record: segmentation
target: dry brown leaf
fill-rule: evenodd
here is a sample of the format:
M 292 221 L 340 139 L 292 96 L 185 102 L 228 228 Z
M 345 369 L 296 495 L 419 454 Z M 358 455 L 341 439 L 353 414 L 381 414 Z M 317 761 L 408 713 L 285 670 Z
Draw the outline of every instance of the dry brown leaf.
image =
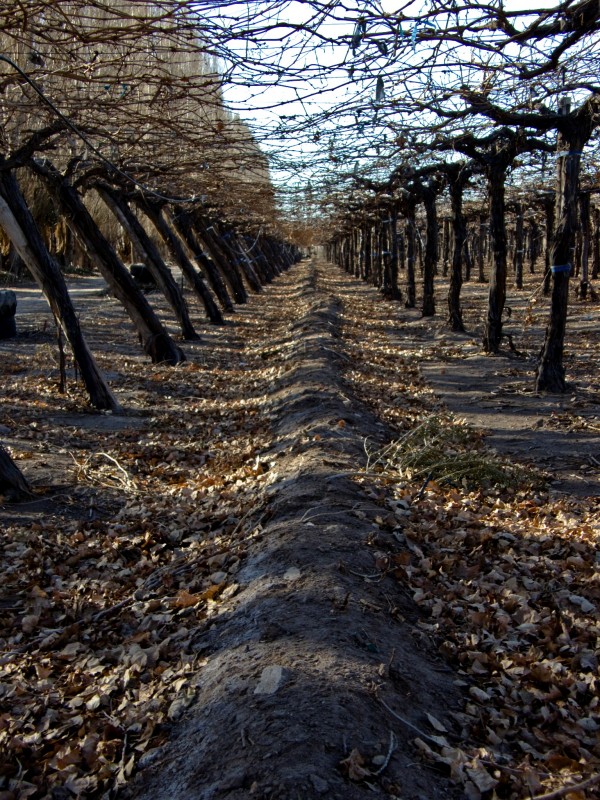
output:
M 344 774 L 352 781 L 359 782 L 371 776 L 371 772 L 364 766 L 365 760 L 358 749 L 354 748 L 348 757 L 340 761 L 340 766 Z

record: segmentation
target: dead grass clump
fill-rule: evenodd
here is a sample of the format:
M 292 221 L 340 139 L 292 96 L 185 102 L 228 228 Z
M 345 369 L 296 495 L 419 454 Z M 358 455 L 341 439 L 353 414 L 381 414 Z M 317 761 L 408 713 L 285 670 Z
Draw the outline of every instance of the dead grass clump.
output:
M 531 482 L 531 470 L 505 461 L 494 452 L 483 447 L 480 435 L 470 428 L 464 420 L 458 419 L 449 414 L 434 414 L 427 417 L 418 425 L 377 453 L 369 455 L 370 460 L 369 469 L 392 473 L 404 480 L 424 479 L 472 488 L 495 486 L 502 488 L 511 488 Z

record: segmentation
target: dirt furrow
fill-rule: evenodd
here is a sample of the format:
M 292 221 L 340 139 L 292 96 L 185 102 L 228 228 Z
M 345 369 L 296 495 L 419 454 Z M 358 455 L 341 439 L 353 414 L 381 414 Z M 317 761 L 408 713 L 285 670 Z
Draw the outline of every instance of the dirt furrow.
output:
M 340 338 L 341 299 L 322 291 L 315 264 L 304 263 L 271 288 L 263 306 L 275 337 L 264 343 L 263 357 L 285 366 L 263 409 L 273 420 L 273 443 L 265 457 L 277 459 L 279 478 L 256 503 L 261 506 L 262 536 L 255 536 L 234 597 L 223 603 L 204 647 L 206 662 L 197 674 L 195 702 L 167 745 L 142 759 L 140 773 L 126 795 L 137 800 L 169 797 L 173 800 L 215 800 L 219 798 L 345 798 L 379 797 L 428 798 L 455 796 L 455 788 L 416 757 L 413 741 L 429 712 L 442 721 L 457 699 L 451 673 L 434 657 L 411 624 L 417 614 L 411 601 L 400 595 L 397 583 L 379 574 L 367 543 L 393 534 L 381 524 L 381 507 L 374 489 L 353 479 L 365 463 L 364 439 L 383 441 L 386 429 L 344 386 L 339 367 L 346 358 Z

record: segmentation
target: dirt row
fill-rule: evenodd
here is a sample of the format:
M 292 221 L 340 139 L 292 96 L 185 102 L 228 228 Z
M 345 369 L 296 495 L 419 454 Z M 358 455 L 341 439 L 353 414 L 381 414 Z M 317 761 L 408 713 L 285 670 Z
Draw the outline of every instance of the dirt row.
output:
M 142 772 L 131 794 L 137 798 L 222 798 L 361 797 L 368 796 L 449 797 L 454 793 L 447 780 L 428 769 L 410 769 L 414 759 L 411 724 L 421 724 L 427 712 L 445 717 L 439 708 L 457 702 L 450 672 L 421 642 L 405 618 L 416 615 L 413 604 L 376 575 L 366 541 L 382 534 L 376 519 L 382 512 L 366 487 L 358 487 L 352 476 L 365 465 L 364 440 L 382 441 L 385 433 L 372 415 L 343 385 L 340 374 L 340 300 L 323 292 L 314 264 L 303 264 L 270 291 L 267 329 L 270 345 L 262 357 L 285 368 L 262 408 L 272 418 L 273 444 L 266 458 L 277 458 L 280 480 L 257 503 L 267 515 L 260 541 L 253 546 L 238 577 L 240 589 L 233 600 L 223 604 L 213 629 L 214 650 L 197 677 L 197 702 L 174 739 L 157 757 L 165 763 Z M 382 706 L 382 699 L 406 717 L 406 726 L 399 725 Z M 385 593 L 393 590 L 396 619 L 379 611 L 390 604 Z M 414 677 L 418 675 L 419 691 L 414 695 Z M 386 759 L 390 747 L 394 756 L 388 765 Z
M 146 365 L 119 320 L 117 304 L 104 297 L 92 331 L 94 347 L 127 410 L 125 418 L 81 413 L 82 396 L 73 391 L 59 408 L 46 357 L 53 341 L 34 331 L 4 353 L 20 393 L 5 397 L 2 409 L 3 434 L 41 496 L 32 505 L 0 507 L 4 530 L 1 611 L 6 633 L 2 761 L 14 798 L 54 794 L 138 798 L 384 798 L 523 797 L 588 776 L 595 760 L 594 637 L 597 627 L 594 546 L 599 531 L 597 510 L 537 490 L 443 488 L 420 477 L 373 469 L 379 453 L 430 416 L 446 420 L 443 402 L 423 379 L 424 370 L 446 370 L 453 345 L 440 342 L 442 321 L 424 322 L 322 262 L 304 261 L 250 301 L 223 330 L 206 329 L 201 343 L 189 345 L 190 363 L 176 370 Z M 88 320 L 100 301 L 89 293 L 82 301 Z

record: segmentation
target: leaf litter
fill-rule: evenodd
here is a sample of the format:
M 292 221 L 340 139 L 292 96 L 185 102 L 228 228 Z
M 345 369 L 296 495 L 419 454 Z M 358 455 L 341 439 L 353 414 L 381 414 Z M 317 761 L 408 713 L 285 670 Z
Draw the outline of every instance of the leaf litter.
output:
M 6 431 L 19 430 L 19 442 L 11 448 L 17 460 L 30 460 L 33 482 L 44 506 L 5 506 L 0 547 L 2 558 L 2 639 L 0 697 L 0 770 L 4 800 L 9 798 L 69 796 L 99 796 L 116 791 L 129 780 L 137 763 L 152 754 L 194 700 L 191 679 L 202 663 L 202 642 L 222 599 L 236 593 L 235 577 L 250 541 L 261 534 L 259 494 L 277 475 L 260 457 L 260 449 L 268 444 L 268 422 L 259 415 L 260 399 L 249 392 L 244 365 L 227 349 L 199 350 L 196 361 L 179 370 L 144 364 L 127 345 L 127 332 L 121 345 L 128 355 L 100 354 L 98 360 L 118 372 L 132 415 L 129 427 L 112 429 L 111 418 L 80 414 L 84 396 L 73 383 L 67 396 L 59 397 L 46 372 L 40 377 L 32 367 L 41 354 L 7 353 L 20 380 L 2 406 L 0 420 Z M 56 452 L 65 454 L 57 475 L 44 467 Z M 265 392 L 274 370 L 266 369 L 256 384 Z M 58 427 L 49 414 L 67 417 L 70 424 Z M 40 473 L 54 483 L 40 485 Z
M 1 612 L 3 627 L 0 735 L 3 800 L 65 796 L 111 796 L 129 781 L 137 766 L 149 763 L 194 700 L 192 679 L 204 661 L 202 643 L 223 598 L 237 592 L 236 576 L 251 541 L 261 539 L 263 510 L 257 499 L 279 478 L 276 463 L 261 460 L 270 443 L 269 417 L 260 410 L 271 383 L 292 365 L 269 365 L 258 320 L 245 317 L 230 349 L 216 335 L 211 349 L 196 348 L 193 362 L 177 370 L 149 366 L 136 357 L 124 336 L 119 353 L 101 353 L 98 360 L 115 373 L 134 413 L 131 427 L 113 431 L 84 424 L 83 395 L 76 386 L 59 399 L 51 380 L 55 373 L 40 350 L 7 353 L 7 368 L 20 379 L 1 409 L 0 424 L 19 434 L 12 455 L 38 469 L 49 482 L 36 484 L 39 497 L 49 497 L 43 512 L 22 520 L 12 507 L 3 515 Z M 359 289 L 354 303 L 344 308 L 345 375 L 349 385 L 395 433 L 385 453 L 376 454 L 380 535 L 370 542 L 376 571 L 396 580 L 399 592 L 409 591 L 421 613 L 415 625 L 451 664 L 465 696 L 464 708 L 454 714 L 452 731 L 431 714 L 423 720 L 423 736 L 414 735 L 415 752 L 448 772 L 470 798 L 520 798 L 574 785 L 573 798 L 593 790 L 599 766 L 599 691 L 600 515 L 596 501 L 555 494 L 522 478 L 504 484 L 491 474 L 476 482 L 470 474 L 435 471 L 449 445 L 473 464 L 478 435 L 451 420 L 422 379 L 412 352 L 402 353 L 390 332 L 395 324 L 384 305 Z M 355 749 L 339 765 L 351 782 L 368 781 L 378 769 Z M 434 462 L 421 463 L 424 449 L 412 432 L 425 429 L 423 417 L 438 428 Z M 82 423 L 57 427 L 50 414 L 80 415 Z M 65 466 L 60 482 L 51 461 L 64 453 Z M 348 278 L 327 275 L 332 293 Z M 576 416 L 562 416 L 551 424 L 579 424 Z M 278 685 L 279 673 L 265 677 L 269 691 Z M 365 336 L 364 319 L 380 321 Z
M 346 375 L 354 391 L 399 433 L 386 447 L 376 451 L 367 444 L 370 477 L 379 472 L 382 501 L 392 514 L 384 519 L 391 536 L 388 562 L 383 562 L 380 539 L 373 557 L 410 590 L 423 615 L 417 624 L 456 669 L 458 682 L 468 695 L 464 708 L 454 715 L 456 726 L 448 740 L 461 746 L 431 746 L 430 739 L 416 741 L 422 756 L 448 768 L 470 798 L 528 797 L 549 789 L 564 789 L 565 797 L 586 797 L 597 791 L 600 762 L 600 505 L 597 497 L 574 497 L 547 489 L 537 465 L 510 463 L 482 446 L 481 435 L 447 412 L 422 379 L 411 350 L 399 355 L 407 334 L 376 302 L 346 312 L 346 333 L 353 363 Z M 364 318 L 378 320 L 378 335 L 362 336 Z M 581 425 L 575 412 L 561 415 L 562 424 Z M 431 729 L 440 730 L 431 719 Z

